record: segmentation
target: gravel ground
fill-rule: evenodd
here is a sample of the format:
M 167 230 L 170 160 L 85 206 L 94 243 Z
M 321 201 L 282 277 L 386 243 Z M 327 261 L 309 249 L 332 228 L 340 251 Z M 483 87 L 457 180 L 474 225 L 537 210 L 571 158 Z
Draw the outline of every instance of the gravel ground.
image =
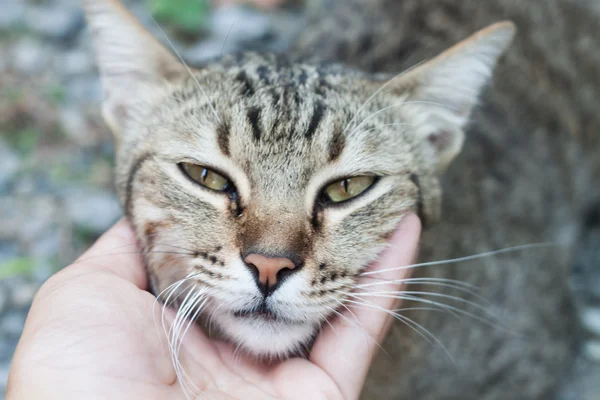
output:
M 121 217 L 121 209 L 112 187 L 113 148 L 110 135 L 99 115 L 101 94 L 88 31 L 77 0 L 0 0 L 0 400 L 4 399 L 5 384 L 11 359 L 33 296 L 43 281 L 56 271 L 71 262 L 104 231 Z M 179 51 L 191 64 L 225 53 L 242 49 L 261 48 L 284 49 L 299 25 L 298 13 L 291 9 L 268 13 L 242 7 L 219 9 L 209 15 L 203 31 L 191 32 L 174 23 L 162 24 Z M 599 398 L 600 368 L 590 360 L 600 360 L 600 312 L 584 306 L 590 340 L 584 349 L 587 356 L 579 364 L 578 375 L 593 399 Z M 148 11 L 147 0 L 132 0 L 127 3 L 143 22 L 160 37 Z M 565 392 L 564 399 L 581 399 L 576 388 Z

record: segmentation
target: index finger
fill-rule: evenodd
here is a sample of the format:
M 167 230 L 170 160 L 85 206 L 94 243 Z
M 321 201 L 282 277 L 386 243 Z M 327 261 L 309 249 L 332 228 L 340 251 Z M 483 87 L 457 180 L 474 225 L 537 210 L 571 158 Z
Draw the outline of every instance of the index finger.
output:
M 66 273 L 84 268 L 100 271 L 110 272 L 134 284 L 139 288 L 145 290 L 147 286 L 147 275 L 141 257 L 141 253 L 139 249 L 135 235 L 126 219 L 124 217 L 105 233 L 82 255 L 72 264 L 63 270 Z
M 314 345 L 311 354 L 311 360 L 327 372 L 348 399 L 358 398 L 373 357 L 386 333 L 392 318 L 389 312 L 397 306 L 398 300 L 390 297 L 371 296 L 365 301 L 357 298 L 349 297 L 346 308 L 340 311 L 341 315 L 330 326 L 326 326 Z M 421 229 L 420 220 L 413 214 L 407 214 L 390 240 L 390 248 L 385 251 L 380 259 L 370 270 L 375 271 L 372 276 L 377 278 L 378 285 L 366 286 L 362 292 L 398 292 L 402 286 L 402 280 L 408 277 L 410 269 L 401 267 L 411 264 L 416 257 Z M 358 283 L 373 283 L 373 279 L 361 278 Z

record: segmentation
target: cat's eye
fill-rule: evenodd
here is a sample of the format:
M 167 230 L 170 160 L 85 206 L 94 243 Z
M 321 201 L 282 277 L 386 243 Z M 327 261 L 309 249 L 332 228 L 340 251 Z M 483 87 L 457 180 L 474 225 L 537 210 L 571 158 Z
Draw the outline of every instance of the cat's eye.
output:
M 343 179 L 329 184 L 324 190 L 323 194 L 326 198 L 328 200 L 334 203 L 340 203 L 351 199 L 359 195 L 369 188 L 375 183 L 375 176 L 357 176 Z
M 178 165 L 189 178 L 195 182 L 209 189 L 216 191 L 223 192 L 227 190 L 232 186 L 230 181 L 222 175 L 212 170 L 197 164 L 183 162 Z

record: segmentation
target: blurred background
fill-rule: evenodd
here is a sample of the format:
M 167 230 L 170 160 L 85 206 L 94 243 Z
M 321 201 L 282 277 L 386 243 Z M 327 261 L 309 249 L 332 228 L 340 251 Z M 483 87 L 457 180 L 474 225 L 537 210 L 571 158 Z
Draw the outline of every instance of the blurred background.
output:
M 112 137 L 100 117 L 101 90 L 89 35 L 79 0 L 0 0 L 0 400 L 4 399 L 9 365 L 32 299 L 41 283 L 57 270 L 70 263 L 123 214 L 112 186 L 113 151 Z M 280 50 L 286 47 L 300 23 L 299 1 L 257 0 L 244 2 L 237 0 L 133 0 L 124 2 L 159 39 L 162 34 L 154 21 L 158 22 L 184 58 L 192 65 L 225 52 L 255 48 Z
M 4 399 L 9 366 L 32 299 L 42 282 L 55 272 L 71 262 L 123 214 L 113 188 L 113 140 L 100 115 L 101 91 L 91 42 L 79 0 L 0 0 L 0 400 Z M 156 37 L 164 41 L 160 26 L 186 61 L 193 65 L 223 53 L 255 49 L 285 50 L 301 28 L 305 7 L 316 7 L 316 0 L 123 0 Z M 585 358 L 578 365 L 577 373 L 589 393 L 600 393 L 600 305 L 600 276 L 597 262 L 600 252 L 600 213 L 589 216 L 590 232 L 582 238 L 573 283 L 590 338 L 584 349 Z M 596 306 L 588 309 L 588 293 Z M 564 399 L 578 399 L 566 393 Z

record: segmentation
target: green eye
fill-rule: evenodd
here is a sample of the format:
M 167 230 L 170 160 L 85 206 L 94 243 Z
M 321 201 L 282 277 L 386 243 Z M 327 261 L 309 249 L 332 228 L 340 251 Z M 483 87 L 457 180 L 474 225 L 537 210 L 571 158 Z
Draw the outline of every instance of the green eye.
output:
M 197 183 L 209 189 L 221 192 L 225 191 L 231 187 L 231 184 L 229 180 L 223 176 L 209 169 L 202 166 L 190 163 L 179 163 L 180 167 L 188 177 Z
M 355 197 L 362 193 L 370 187 L 372 186 L 375 181 L 375 177 L 371 176 L 358 176 L 354 177 L 346 178 L 335 182 L 327 186 L 324 193 L 329 200 L 334 203 L 340 203 L 346 201 Z

